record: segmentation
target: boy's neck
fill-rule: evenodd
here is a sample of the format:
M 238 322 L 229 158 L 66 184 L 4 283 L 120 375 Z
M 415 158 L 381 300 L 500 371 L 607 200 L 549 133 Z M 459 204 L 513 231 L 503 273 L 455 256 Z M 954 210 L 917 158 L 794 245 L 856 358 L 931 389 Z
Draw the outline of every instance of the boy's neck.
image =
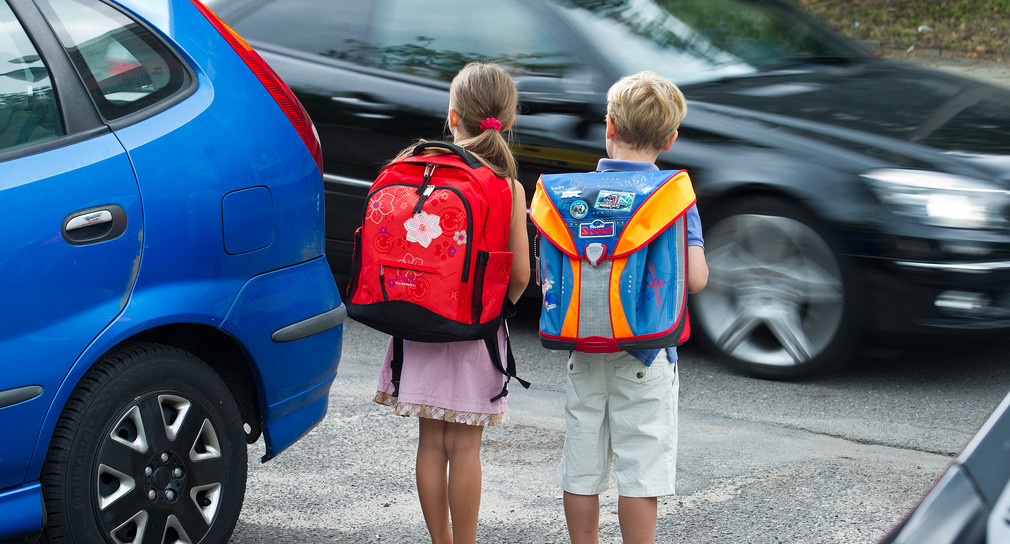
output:
M 609 150 L 608 154 L 609 158 L 616 160 L 646 162 L 655 163 L 660 155 L 659 151 L 634 149 L 619 145 L 615 145 Z

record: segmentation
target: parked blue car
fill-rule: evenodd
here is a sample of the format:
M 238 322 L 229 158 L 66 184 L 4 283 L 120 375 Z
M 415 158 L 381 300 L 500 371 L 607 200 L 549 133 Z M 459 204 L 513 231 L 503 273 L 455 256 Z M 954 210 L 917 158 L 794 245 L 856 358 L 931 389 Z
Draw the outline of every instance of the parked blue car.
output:
M 324 220 L 320 146 L 311 122 L 293 94 L 245 43 L 196 0 L 9 0 L 0 3 L 0 338 L 0 540 L 44 537 L 47 542 L 226 542 L 237 521 L 245 490 L 248 445 L 263 436 L 266 461 L 290 446 L 323 418 L 340 357 L 344 309 L 324 254 Z

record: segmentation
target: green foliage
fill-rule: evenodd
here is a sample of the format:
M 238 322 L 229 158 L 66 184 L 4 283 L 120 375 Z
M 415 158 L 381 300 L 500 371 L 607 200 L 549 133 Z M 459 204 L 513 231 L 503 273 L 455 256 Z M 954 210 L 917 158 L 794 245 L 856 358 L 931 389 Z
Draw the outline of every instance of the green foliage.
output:
M 936 49 L 948 54 L 996 59 L 1005 57 L 1010 62 L 1010 0 L 791 0 L 796 4 L 832 27 L 854 39 L 880 41 L 883 50 Z

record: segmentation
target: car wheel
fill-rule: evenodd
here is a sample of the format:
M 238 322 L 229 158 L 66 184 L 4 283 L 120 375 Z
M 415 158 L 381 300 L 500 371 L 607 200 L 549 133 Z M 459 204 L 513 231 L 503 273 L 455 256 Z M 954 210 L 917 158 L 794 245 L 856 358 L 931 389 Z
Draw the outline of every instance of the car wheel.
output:
M 147 344 L 130 347 L 100 361 L 82 380 L 68 400 L 56 426 L 43 468 L 42 485 L 48 521 L 43 541 L 55 543 L 169 543 L 226 542 L 235 527 L 242 503 L 246 484 L 247 454 L 241 417 L 227 386 L 207 365 L 189 353 L 170 347 Z
M 692 324 L 708 345 L 727 357 L 731 364 L 749 374 L 769 378 L 796 378 L 821 371 L 841 361 L 851 346 L 852 298 L 844 265 L 813 217 L 795 205 L 769 198 L 755 198 L 726 206 L 706 219 L 705 242 L 710 275 L 707 288 L 691 297 Z

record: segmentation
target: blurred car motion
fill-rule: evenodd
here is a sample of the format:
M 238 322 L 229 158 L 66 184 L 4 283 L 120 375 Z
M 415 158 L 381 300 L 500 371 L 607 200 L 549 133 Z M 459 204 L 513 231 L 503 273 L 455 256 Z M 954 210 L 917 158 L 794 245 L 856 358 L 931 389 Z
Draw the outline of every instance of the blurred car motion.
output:
M 308 116 L 268 66 L 199 3 L 189 0 L 10 0 L 0 5 L 0 304 L 0 541 L 63 543 L 227 542 L 238 520 L 247 484 L 247 446 L 263 436 L 265 462 L 285 450 L 322 420 L 341 354 L 344 308 L 324 253 L 320 148 Z
M 449 80 L 469 60 L 497 61 L 514 73 L 524 110 L 515 125 L 514 149 L 529 196 L 540 173 L 592 170 L 604 155 L 605 92 L 618 77 L 645 69 L 657 71 L 681 86 L 689 101 L 689 111 L 673 149 L 659 158 L 662 168 L 687 169 L 694 181 L 703 220 L 711 275 L 708 288 L 691 299 L 693 332 L 746 372 L 767 377 L 797 377 L 844 361 L 865 333 L 929 333 L 1010 327 L 1010 91 L 874 57 L 780 0 L 476 0 L 471 2 L 390 0 L 209 0 L 209 4 L 265 57 L 304 103 L 319 130 L 324 156 L 327 208 L 327 254 L 339 282 L 348 276 L 353 230 L 360 224 L 364 196 L 379 167 L 415 138 L 444 135 Z
M 937 480 L 918 505 L 877 544 L 997 544 L 1010 542 L 1010 463 L 1006 463 L 1010 456 L 1010 394 L 1008 394 L 960 454 Z

